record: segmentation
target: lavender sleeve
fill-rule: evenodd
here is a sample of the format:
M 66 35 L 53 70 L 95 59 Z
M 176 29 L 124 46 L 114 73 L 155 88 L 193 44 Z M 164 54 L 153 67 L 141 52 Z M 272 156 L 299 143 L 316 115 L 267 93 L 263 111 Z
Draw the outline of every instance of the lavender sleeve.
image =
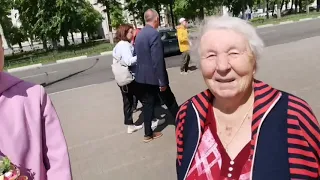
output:
M 43 160 L 47 173 L 47 180 L 72 180 L 70 161 L 66 142 L 60 122 L 59 118 L 53 105 L 49 97 L 45 92 L 44 88 L 41 86 L 41 93 L 42 97 L 41 99 L 42 121 L 42 136 L 43 144 L 42 142 L 43 150 Z

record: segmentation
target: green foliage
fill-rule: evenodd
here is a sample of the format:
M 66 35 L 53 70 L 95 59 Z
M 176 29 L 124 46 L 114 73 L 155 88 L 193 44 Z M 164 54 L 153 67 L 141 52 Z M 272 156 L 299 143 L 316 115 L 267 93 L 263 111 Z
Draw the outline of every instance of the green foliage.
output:
M 24 30 L 21 28 L 16 27 L 14 26 L 9 27 L 11 28 L 7 28 L 6 33 L 7 31 L 6 36 L 8 44 L 10 44 L 10 46 L 12 46 L 16 44 L 19 44 L 27 40 L 27 36 L 24 34 Z
M 10 14 L 10 11 L 12 7 L 12 2 L 14 1 L 10 0 L 1 0 L 0 3 L 0 17 L 1 19 L 6 16 Z
M 184 17 L 188 19 L 193 19 L 197 16 L 197 12 L 196 11 L 197 7 L 196 6 L 192 6 L 192 2 L 185 0 L 175 0 L 174 9 L 175 15 L 179 17 Z
M 55 42 L 59 40 L 61 36 L 65 37 L 66 42 L 69 33 L 77 32 L 86 33 L 90 35 L 95 34 L 101 25 L 103 18 L 107 18 L 111 27 L 116 28 L 126 21 L 123 16 L 123 11 L 128 10 L 129 14 L 134 17 L 134 22 L 143 22 L 143 16 L 145 11 L 149 8 L 153 8 L 160 12 L 162 4 L 167 8 L 169 3 L 173 3 L 174 15 L 176 19 L 182 17 L 189 19 L 195 19 L 196 17 L 203 19 L 205 15 L 212 15 L 217 13 L 221 10 L 220 6 L 225 6 L 229 7 L 235 16 L 246 9 L 247 5 L 252 8 L 264 6 L 266 1 L 271 9 L 276 0 L 125 0 L 125 8 L 120 2 L 120 0 L 97 0 L 98 4 L 105 6 L 106 17 L 103 17 L 99 12 L 95 10 L 88 0 L 5 0 L 1 0 L 0 13 L 0 23 L 4 29 L 4 33 L 10 44 L 18 43 L 28 37 L 32 39 L 41 39 L 44 43 L 48 40 Z M 22 29 L 13 28 L 7 15 L 9 15 L 12 7 L 19 10 Z M 298 0 L 299 4 L 305 7 L 308 0 Z M 278 0 L 283 3 L 285 0 Z M 309 0 L 310 3 L 315 0 Z
M 5 157 L 1 160 L 0 161 L 0 175 L 6 174 L 5 173 L 10 171 L 11 167 L 11 161 L 6 157 Z
M 75 17 L 76 17 L 77 20 L 72 21 L 75 23 L 74 27 L 82 32 L 88 32 L 89 34 L 93 34 L 97 29 L 100 25 L 103 19 L 102 15 L 97 11 L 94 9 L 92 5 L 88 2 L 84 2 L 80 7 Z
M 25 34 L 32 38 L 34 34 L 40 39 L 45 41 L 48 39 L 52 40 L 54 46 L 58 40 L 59 41 L 60 37 L 64 36 L 66 41 L 69 32 L 70 33 L 79 31 L 85 33 L 92 34 L 96 32 L 102 21 L 102 17 L 100 13 L 96 11 L 90 3 L 86 0 L 57 0 L 53 1 L 49 0 L 15 0 L 14 7 L 19 10 L 20 16 L 20 20 L 22 24 L 23 28 Z
M 114 6 L 111 12 L 111 23 L 112 27 L 117 28 L 122 24 L 126 23 L 125 22 L 125 20 L 122 13 L 123 12 L 123 8 L 122 10 L 121 6 Z
M 1 0 L 0 7 L 0 24 L 3 29 L 4 36 L 6 36 L 6 32 L 8 27 L 7 27 L 9 24 L 11 28 L 11 22 L 8 16 L 10 15 L 11 11 L 10 11 L 12 7 L 12 1 L 10 0 Z

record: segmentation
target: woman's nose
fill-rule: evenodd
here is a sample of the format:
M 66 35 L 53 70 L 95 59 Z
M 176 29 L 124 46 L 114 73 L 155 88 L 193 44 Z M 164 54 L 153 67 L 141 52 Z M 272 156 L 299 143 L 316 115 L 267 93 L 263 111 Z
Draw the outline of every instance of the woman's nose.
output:
M 219 55 L 216 62 L 216 70 L 221 72 L 225 72 L 229 70 L 230 70 L 231 67 L 230 66 L 228 58 L 226 55 Z

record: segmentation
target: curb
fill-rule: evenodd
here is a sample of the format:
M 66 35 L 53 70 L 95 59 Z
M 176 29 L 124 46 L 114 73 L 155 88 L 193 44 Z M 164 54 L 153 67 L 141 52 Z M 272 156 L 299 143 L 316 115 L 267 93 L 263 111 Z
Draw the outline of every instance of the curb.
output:
M 314 19 L 317 19 L 315 18 L 302 18 L 304 19 L 299 19 L 299 21 L 306 21 Z
M 112 51 L 106 51 L 108 52 L 103 52 L 99 54 L 101 55 L 111 55 L 112 53 Z
M 36 64 L 25 66 L 20 67 L 16 68 L 7 69 L 8 74 L 9 73 L 13 73 L 23 71 L 34 69 L 38 69 L 47 64 L 43 64 L 39 63 L 40 64 Z M 69 58 L 58 60 L 57 60 L 54 62 L 50 63 L 50 65 L 55 64 L 59 64 L 72 62 L 82 60 L 84 60 L 91 56 L 84 55 L 86 56 L 80 56 Z M 96 56 L 111 55 L 112 53 L 112 51 L 106 51 L 108 52 L 103 52 L 99 54 L 94 55 Z
M 6 70 L 9 72 L 9 73 L 23 71 L 31 69 L 36 69 L 41 67 L 42 66 L 41 62 L 40 64 L 36 64 L 25 66 L 20 67 L 11 69 Z
M 262 28 L 274 26 L 274 24 L 267 24 L 263 25 L 257 26 L 257 28 Z
M 278 24 L 287 24 L 294 23 L 294 21 L 290 20 L 292 21 L 287 21 L 281 22 Z
M 309 18 L 298 19 L 300 20 L 294 21 L 292 20 L 279 22 L 279 24 L 268 24 L 257 26 L 255 27 L 258 28 L 262 28 L 275 26 L 280 25 L 289 24 L 297 22 L 310 21 L 308 20 L 320 19 L 320 16 L 317 17 Z
M 59 60 L 57 60 L 56 63 L 61 64 L 59 63 L 64 63 L 76 61 L 78 60 L 87 58 L 89 56 L 80 56 L 76 57 L 70 58 Z

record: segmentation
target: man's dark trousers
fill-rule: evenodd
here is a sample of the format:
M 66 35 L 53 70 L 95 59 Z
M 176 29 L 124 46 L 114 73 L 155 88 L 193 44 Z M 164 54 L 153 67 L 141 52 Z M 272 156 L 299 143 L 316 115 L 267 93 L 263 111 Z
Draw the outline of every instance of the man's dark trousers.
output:
M 140 101 L 143 105 L 142 114 L 143 112 L 145 127 L 145 136 L 149 137 L 153 137 L 153 132 L 151 126 L 153 115 L 154 110 L 156 102 L 156 98 L 160 95 L 161 98 L 167 106 L 169 110 L 175 119 L 178 110 L 178 106 L 174 96 L 169 86 L 169 80 L 164 57 L 163 44 L 159 32 L 154 28 L 151 25 L 147 24 L 140 32 L 137 36 L 135 42 L 135 47 L 134 49 L 137 56 L 137 63 L 135 73 L 135 80 L 137 83 L 137 88 L 135 92 L 138 93 L 137 96 Z M 159 87 L 167 87 L 166 91 L 160 92 Z
M 160 92 L 159 86 L 144 84 L 136 83 L 137 87 L 137 96 L 140 102 L 142 103 L 143 107 L 142 111 L 144 119 L 144 122 L 145 136 L 151 136 L 152 138 L 153 132 L 153 131 L 151 127 L 152 121 L 154 117 L 154 109 L 155 109 L 158 97 L 159 96 L 166 106 L 167 106 L 169 111 L 173 117 L 174 119 L 179 109 L 179 107 L 176 101 L 176 99 L 174 95 L 171 90 L 170 85 L 169 87 L 168 85 L 166 90 L 162 92 Z

